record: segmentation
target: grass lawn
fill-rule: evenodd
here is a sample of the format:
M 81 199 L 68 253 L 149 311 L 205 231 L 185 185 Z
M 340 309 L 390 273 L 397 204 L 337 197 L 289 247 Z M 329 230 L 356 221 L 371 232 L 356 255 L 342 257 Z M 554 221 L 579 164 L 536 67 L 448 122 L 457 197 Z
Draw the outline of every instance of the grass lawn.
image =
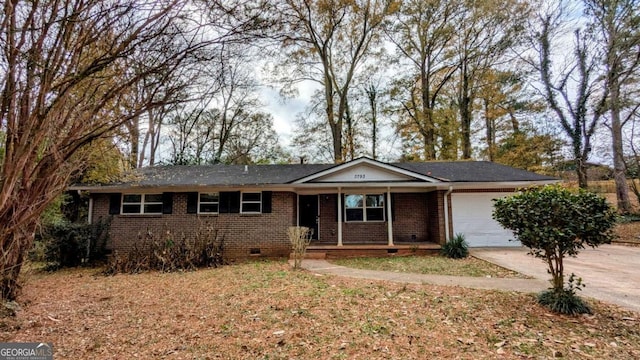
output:
M 56 359 L 122 359 L 129 358 L 158 359 L 399 359 L 455 358 L 460 359 L 503 358 L 507 359 L 548 358 L 561 354 L 566 358 L 640 359 L 640 315 L 597 302 L 592 302 L 596 315 L 575 317 L 554 315 L 537 305 L 533 295 L 426 285 L 407 285 L 378 281 L 358 280 L 294 271 L 283 261 L 248 263 L 192 272 L 105 276 L 96 275 L 96 269 L 79 269 L 30 275 L 20 299 L 23 307 L 16 318 L 2 319 L 0 341 L 53 342 Z
M 333 263 L 348 267 L 364 269 L 413 273 L 461 276 L 482 277 L 517 278 L 527 278 L 527 276 L 518 273 L 470 256 L 463 259 L 451 259 L 439 256 L 404 256 L 400 257 L 364 258 L 337 259 L 332 261 Z

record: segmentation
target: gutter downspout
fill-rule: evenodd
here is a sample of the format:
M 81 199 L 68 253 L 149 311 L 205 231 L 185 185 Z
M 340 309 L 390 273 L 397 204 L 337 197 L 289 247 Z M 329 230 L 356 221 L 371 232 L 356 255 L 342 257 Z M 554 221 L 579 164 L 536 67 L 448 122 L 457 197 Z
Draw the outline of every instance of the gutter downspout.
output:
M 93 198 L 91 195 L 89 198 L 88 208 L 88 212 L 87 219 L 88 224 L 92 224 L 93 220 L 93 213 L 92 215 L 94 205 L 93 202 Z
M 447 199 L 451 194 L 453 190 L 453 188 L 450 184 L 448 191 L 445 193 L 444 198 L 444 207 L 445 229 L 445 238 L 446 242 L 449 242 L 450 238 L 449 213 L 449 208 Z
M 90 195 L 89 198 L 88 211 L 87 220 L 88 224 L 92 224 L 93 220 L 93 209 L 94 205 L 93 200 L 93 196 Z M 91 254 L 91 241 L 88 241 L 87 244 L 86 254 L 86 258 L 87 260 L 90 258 Z M 80 193 L 80 191 L 77 192 Z

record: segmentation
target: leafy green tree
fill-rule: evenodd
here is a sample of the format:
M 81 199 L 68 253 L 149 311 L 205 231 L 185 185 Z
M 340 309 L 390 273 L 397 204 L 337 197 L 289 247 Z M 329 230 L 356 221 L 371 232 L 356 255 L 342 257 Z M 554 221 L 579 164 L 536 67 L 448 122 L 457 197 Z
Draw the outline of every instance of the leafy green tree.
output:
M 502 139 L 498 143 L 494 152 L 493 161 L 502 164 L 530 171 L 544 171 L 544 169 L 550 167 L 559 158 L 559 154 L 562 143 L 559 139 L 549 134 L 543 134 L 539 133 L 534 129 L 524 125 L 521 130 L 517 131 Z
M 525 189 L 516 195 L 496 200 L 493 216 L 503 227 L 512 231 L 517 239 L 530 250 L 529 254 L 544 260 L 552 277 L 552 288 L 540 295 L 539 300 L 543 305 L 549 305 L 553 311 L 571 314 L 590 311 L 575 294 L 575 290 L 581 288 L 581 280 L 577 280 L 577 289 L 574 285 L 574 275 L 572 274 L 565 289 L 564 258 L 568 256 L 574 257 L 587 245 L 595 248 L 612 240 L 616 214 L 604 198 L 581 189 L 577 192 L 558 185 L 548 185 L 548 186 Z

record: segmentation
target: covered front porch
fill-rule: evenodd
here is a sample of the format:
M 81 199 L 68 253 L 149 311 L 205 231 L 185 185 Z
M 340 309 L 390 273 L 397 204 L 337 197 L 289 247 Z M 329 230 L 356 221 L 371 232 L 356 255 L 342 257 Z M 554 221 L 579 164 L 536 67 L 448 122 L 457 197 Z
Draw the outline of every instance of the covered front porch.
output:
M 421 189 L 403 190 L 395 189 L 395 193 L 389 188 L 384 190 L 377 188 L 355 188 L 338 189 L 333 193 L 309 194 L 298 194 L 298 207 L 297 225 L 311 228 L 313 232 L 311 245 L 315 248 L 336 247 L 348 246 L 352 249 L 369 250 L 379 252 L 388 250 L 392 253 L 401 252 L 407 249 L 431 249 L 445 242 L 446 224 L 448 220 L 444 210 L 446 208 L 444 203 L 446 191 Z
M 293 189 L 297 195 L 297 214 L 296 225 L 313 229 L 312 251 L 376 253 L 398 254 L 412 251 L 439 249 L 439 244 L 445 244 L 450 229 L 449 222 L 451 214 L 449 205 L 451 188 L 440 180 L 401 168 L 363 158 L 322 171 L 293 182 Z

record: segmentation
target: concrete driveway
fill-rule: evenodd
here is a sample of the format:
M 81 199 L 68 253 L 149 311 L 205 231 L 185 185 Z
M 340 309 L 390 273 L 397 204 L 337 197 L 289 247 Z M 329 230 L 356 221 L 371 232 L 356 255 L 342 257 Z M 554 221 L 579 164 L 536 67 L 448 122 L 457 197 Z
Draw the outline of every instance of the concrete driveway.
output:
M 581 251 L 576 258 L 565 258 L 565 274 L 567 278 L 571 273 L 575 273 L 577 277 L 581 277 L 586 286 L 580 294 L 617 305 L 640 313 L 640 247 L 632 247 L 616 245 L 605 245 L 595 249 L 587 248 Z M 471 250 L 472 255 L 479 258 L 538 279 L 549 280 L 551 276 L 546 272 L 547 266 L 542 260 L 526 254 L 527 248 L 480 248 Z

